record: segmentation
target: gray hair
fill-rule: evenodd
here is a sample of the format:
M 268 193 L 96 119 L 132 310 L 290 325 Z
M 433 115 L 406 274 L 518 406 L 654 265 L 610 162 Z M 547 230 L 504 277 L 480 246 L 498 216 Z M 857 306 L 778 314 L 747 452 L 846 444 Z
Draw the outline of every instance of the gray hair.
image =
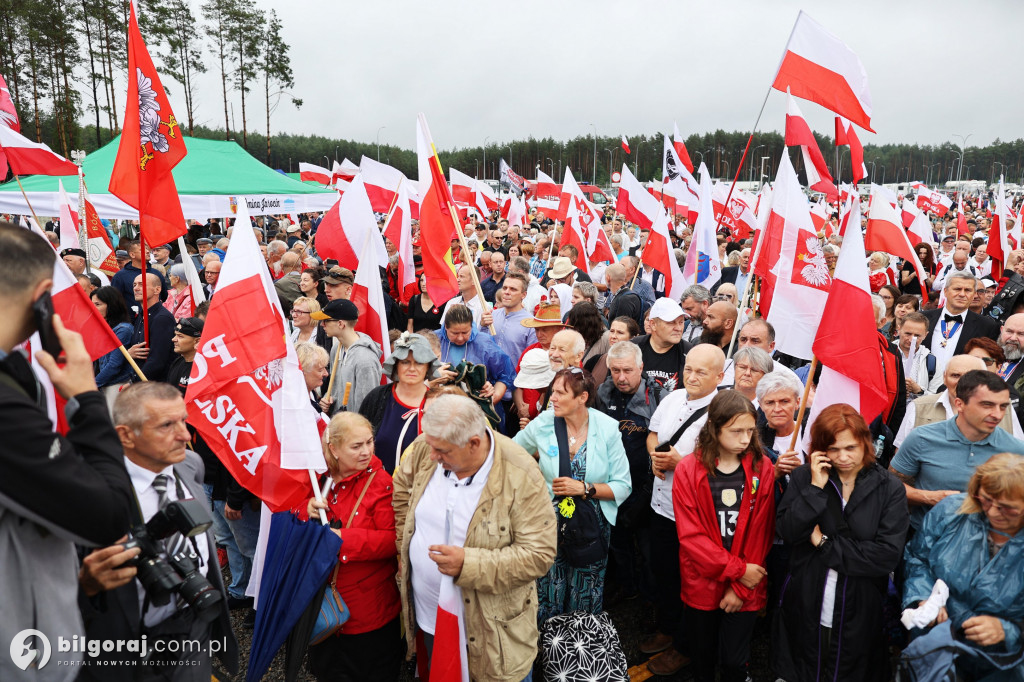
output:
M 552 342 L 554 342 L 554 338 L 561 335 L 572 335 L 573 339 L 572 353 L 582 356 L 586 349 L 586 343 L 584 338 L 578 331 L 571 329 L 563 329 L 556 333 L 552 338 Z
M 134 434 L 139 434 L 147 418 L 146 406 L 152 401 L 170 401 L 183 398 L 178 389 L 170 384 L 162 382 L 151 381 L 133 384 L 119 393 L 114 403 L 112 414 L 112 419 L 115 426 L 128 426 Z
M 325 349 L 316 343 L 307 342 L 296 344 L 295 349 L 299 364 L 303 369 L 307 369 L 317 362 L 324 364 L 326 366 L 329 362 L 329 355 Z
M 777 370 L 766 374 L 758 383 L 755 392 L 757 398 L 760 403 L 768 394 L 781 391 L 788 391 L 792 392 L 798 402 L 804 387 L 801 384 L 798 378 L 793 374 L 784 370 Z
M 711 292 L 704 286 L 695 284 L 685 288 L 680 297 L 679 301 L 684 301 L 689 298 L 698 303 L 705 302 L 710 302 L 711 298 Z
M 680 268 L 683 268 L 685 263 L 686 255 L 684 250 L 680 248 L 676 248 L 672 250 Z
M 833 244 L 828 243 L 823 246 L 823 253 L 838 256 L 839 248 Z
M 530 270 L 529 259 L 523 256 L 517 256 L 512 258 L 509 264 L 510 271 L 513 270 L 528 274 Z
M 168 273 L 168 277 L 174 277 L 185 282 L 187 279 L 187 271 L 185 265 L 182 263 L 176 263 L 169 268 Z
M 283 241 L 277 240 L 273 240 L 267 245 L 268 250 L 268 254 L 274 255 L 279 254 L 284 254 L 288 249 L 287 243 Z
M 624 240 L 622 234 L 612 234 L 609 238 L 611 242 L 613 242 L 620 247 L 624 247 Z
M 978 287 L 978 279 L 972 275 L 965 273 L 952 273 L 945 279 L 944 290 L 949 288 L 952 285 L 953 281 L 958 279 L 971 281 L 974 285 L 976 291 Z
M 574 284 L 573 289 L 578 289 L 583 297 L 596 305 L 598 295 L 598 291 L 596 285 L 590 282 L 583 282 L 581 281 Z
M 738 349 L 733 357 L 735 364 L 742 360 L 747 360 L 753 368 L 758 370 L 767 374 L 774 371 L 774 362 L 769 353 L 760 348 L 751 346 Z
M 473 400 L 467 397 L 454 395 L 442 395 L 432 401 L 423 414 L 420 422 L 422 433 L 462 448 L 474 436 L 484 437 L 489 428 L 485 414 Z
M 632 358 L 638 368 L 643 366 L 643 355 L 640 346 L 634 343 L 626 341 L 614 344 L 607 353 L 607 360 Z
M 886 304 L 879 294 L 871 294 L 871 300 L 873 305 L 876 322 L 876 324 L 881 322 L 884 318 L 886 314 Z

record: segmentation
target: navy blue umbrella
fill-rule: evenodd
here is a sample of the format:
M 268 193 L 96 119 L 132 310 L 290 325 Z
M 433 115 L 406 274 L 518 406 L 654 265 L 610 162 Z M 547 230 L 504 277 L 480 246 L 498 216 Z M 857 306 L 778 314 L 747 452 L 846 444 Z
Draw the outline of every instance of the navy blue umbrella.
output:
M 260 588 L 258 605 L 246 678 L 246 682 L 255 682 L 263 677 L 284 641 L 309 604 L 314 600 L 319 604 L 322 599 L 324 586 L 338 559 L 342 540 L 329 528 L 316 521 L 302 522 L 289 512 L 278 512 L 272 518 Z

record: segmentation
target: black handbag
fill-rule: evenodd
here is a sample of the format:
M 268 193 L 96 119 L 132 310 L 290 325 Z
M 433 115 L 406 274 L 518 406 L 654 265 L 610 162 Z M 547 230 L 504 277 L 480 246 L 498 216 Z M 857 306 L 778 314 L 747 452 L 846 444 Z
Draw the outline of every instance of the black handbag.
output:
M 583 496 L 563 496 L 555 499 L 554 504 L 556 515 L 558 535 L 558 547 L 572 567 L 585 568 L 605 558 L 609 551 L 603 534 L 598 516 L 601 512 Z M 554 426 L 559 452 L 559 477 L 571 477 L 570 454 L 565 419 L 557 416 L 554 420 Z

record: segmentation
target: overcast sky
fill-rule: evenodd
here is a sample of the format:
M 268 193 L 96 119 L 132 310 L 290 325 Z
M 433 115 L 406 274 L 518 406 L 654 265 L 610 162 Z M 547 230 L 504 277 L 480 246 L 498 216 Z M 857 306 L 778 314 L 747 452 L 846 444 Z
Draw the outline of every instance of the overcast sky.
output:
M 327 0 L 256 0 L 260 8 L 278 10 L 296 78 L 295 94 L 306 101 L 300 111 L 283 101 L 271 123 L 274 130 L 374 142 L 381 125 L 380 142 L 413 148 L 416 113 L 425 112 L 438 148 L 449 149 L 532 137 L 565 140 L 597 131 L 604 136 L 671 130 L 675 120 L 684 136 L 719 129 L 750 131 L 771 82 L 800 8 L 849 45 L 860 56 L 869 78 L 876 135 L 860 131 L 863 143 L 941 143 L 969 133 L 971 146 L 1022 137 L 1022 85 L 1018 77 L 1024 53 L 1024 8 L 1018 0 L 931 1 L 867 0 L 853 3 L 777 0 L 691 1 L 675 0 L 516 0 L 510 3 L 481 0 L 397 0 L 363 2 Z M 221 112 L 219 78 L 209 73 L 201 82 L 199 121 L 216 127 Z M 782 130 L 785 113 L 785 94 L 772 91 L 758 130 Z M 799 101 L 813 129 L 832 135 L 833 115 L 812 102 Z M 265 127 L 262 102 L 254 102 L 251 128 Z

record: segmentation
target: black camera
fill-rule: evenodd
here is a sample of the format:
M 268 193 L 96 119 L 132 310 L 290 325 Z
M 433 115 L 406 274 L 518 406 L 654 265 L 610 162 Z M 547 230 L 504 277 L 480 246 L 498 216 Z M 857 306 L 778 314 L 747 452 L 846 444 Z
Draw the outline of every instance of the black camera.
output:
M 209 622 L 218 616 L 218 605 L 223 597 L 199 570 L 191 550 L 191 542 L 182 543 L 181 548 L 165 557 L 161 542 L 177 533 L 186 538 L 200 536 L 213 524 L 209 513 L 199 501 L 191 499 L 171 502 L 158 512 L 144 525 L 138 525 L 133 528 L 131 538 L 124 545 L 125 549 L 138 547 L 141 553 L 124 564 L 137 567 L 137 576 L 144 588 L 151 603 L 158 605 L 166 605 L 173 594 L 177 594 L 192 610 L 198 621 Z

